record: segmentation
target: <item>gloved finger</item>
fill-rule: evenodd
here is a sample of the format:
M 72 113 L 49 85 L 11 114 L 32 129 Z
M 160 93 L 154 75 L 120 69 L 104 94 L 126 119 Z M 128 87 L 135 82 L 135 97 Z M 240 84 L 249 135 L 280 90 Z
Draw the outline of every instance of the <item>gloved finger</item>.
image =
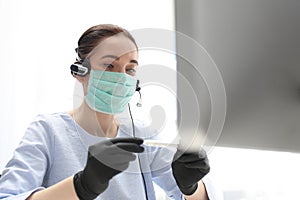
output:
M 120 154 L 114 155 L 109 158 L 109 163 L 113 164 L 114 165 L 119 165 L 125 163 L 129 163 L 129 162 L 134 160 L 136 159 L 136 155 L 132 153 L 128 153 L 126 154 Z
M 101 162 L 108 162 L 112 163 L 115 162 L 115 163 L 120 161 L 123 162 L 125 162 L 122 160 L 133 160 L 137 157 L 134 154 L 134 153 L 124 150 L 121 149 L 117 147 L 113 147 L 115 148 L 104 149 L 106 150 L 99 153 L 99 152 L 92 151 L 94 152 L 89 152 L 89 155 L 93 157 Z
M 124 163 L 120 165 L 118 165 L 116 169 L 120 171 L 123 171 L 128 168 L 129 164 L 130 163 Z
M 127 138 L 123 137 L 124 138 L 120 137 L 122 138 L 116 138 L 110 139 L 110 142 L 114 144 L 121 143 L 133 143 L 139 145 L 143 143 L 143 139 L 142 138 L 134 137 L 127 137 L 129 138 L 125 137 Z
M 202 147 L 198 153 L 199 158 L 206 158 L 207 157 L 207 153 L 206 152 Z
M 119 171 L 123 171 L 128 168 L 129 164 L 129 162 L 124 162 L 122 163 L 103 163 L 106 165 L 115 170 Z
M 207 159 L 207 156 L 203 157 L 204 156 L 199 156 L 198 154 L 192 153 L 186 153 L 182 155 L 176 160 L 179 162 L 181 162 L 186 163 L 200 160 L 204 160 Z
M 188 163 L 183 164 L 188 168 L 192 168 L 190 169 L 195 168 L 193 169 L 199 168 L 200 170 L 200 168 L 204 170 L 210 169 L 210 167 L 208 159 L 204 160 L 200 161 L 200 160 Z
M 117 143 L 116 146 L 126 151 L 132 152 L 135 153 L 140 153 L 144 151 L 144 147 L 140 146 L 139 144 L 131 143 Z

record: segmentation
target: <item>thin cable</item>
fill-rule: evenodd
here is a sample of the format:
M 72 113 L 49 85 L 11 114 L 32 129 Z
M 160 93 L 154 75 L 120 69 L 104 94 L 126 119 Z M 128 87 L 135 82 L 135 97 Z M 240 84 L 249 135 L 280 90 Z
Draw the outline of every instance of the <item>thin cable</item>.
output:
M 140 98 L 137 104 L 136 105 L 136 106 L 141 107 L 142 107 L 142 98 L 140 90 L 141 89 L 137 90 L 139 94 Z
M 135 128 L 133 119 L 131 110 L 130 105 L 128 102 L 129 113 L 131 118 L 132 125 L 133 137 L 135 137 Z
M 141 172 L 140 170 L 142 176 L 143 182 L 145 193 L 146 200 L 148 200 L 148 196 L 146 183 L 144 175 L 142 171 L 141 164 L 140 159 L 138 153 L 137 155 L 139 166 L 139 167 L 141 170 Z M 136 137 L 135 132 L 134 120 L 133 119 L 131 110 L 129 102 L 128 104 L 129 112 L 132 124 L 132 127 L 133 137 Z

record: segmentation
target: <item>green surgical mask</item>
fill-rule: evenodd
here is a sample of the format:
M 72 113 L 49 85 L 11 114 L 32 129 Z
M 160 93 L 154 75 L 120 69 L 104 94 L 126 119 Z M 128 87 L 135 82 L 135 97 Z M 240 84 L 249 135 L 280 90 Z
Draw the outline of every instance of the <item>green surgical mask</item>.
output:
M 124 73 L 113 72 L 98 70 L 91 70 L 87 92 L 87 95 L 85 96 L 85 100 L 89 106 L 91 108 L 96 111 L 105 113 L 110 114 L 115 114 L 123 112 L 128 104 L 136 89 L 137 79 L 131 76 Z

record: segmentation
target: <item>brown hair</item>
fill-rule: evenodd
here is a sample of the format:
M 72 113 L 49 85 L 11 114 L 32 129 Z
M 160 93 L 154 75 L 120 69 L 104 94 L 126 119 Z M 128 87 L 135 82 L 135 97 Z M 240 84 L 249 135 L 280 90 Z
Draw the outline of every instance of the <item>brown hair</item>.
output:
M 134 38 L 133 37 L 127 30 L 118 26 L 110 24 L 101 24 L 92 27 L 85 31 L 79 39 L 78 42 L 78 47 L 75 49 L 78 55 L 78 56 L 81 60 L 85 60 L 87 56 L 100 42 L 106 38 L 110 37 L 117 34 L 122 34 L 133 42 L 137 49 L 138 49 L 137 45 Z

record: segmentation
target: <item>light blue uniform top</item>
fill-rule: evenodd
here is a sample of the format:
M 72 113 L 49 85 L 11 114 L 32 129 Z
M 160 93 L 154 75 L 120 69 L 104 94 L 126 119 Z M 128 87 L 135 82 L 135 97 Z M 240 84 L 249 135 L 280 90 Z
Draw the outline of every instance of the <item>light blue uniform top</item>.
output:
M 48 187 L 55 184 L 64 179 L 73 175 L 84 168 L 86 163 L 88 146 L 108 138 L 94 136 L 89 134 L 84 130 L 65 112 L 47 115 L 39 115 L 29 126 L 18 147 L 15 151 L 13 157 L 8 163 L 5 168 L 0 179 L 0 199 L 26 199 L 31 193 Z M 110 180 L 108 188 L 103 193 L 99 195 L 97 199 L 113 200 L 122 199 L 136 199 L 141 200 L 146 199 L 145 192 L 150 200 L 155 199 L 155 193 L 153 185 L 153 181 L 161 187 L 171 199 L 184 199 L 180 191 L 172 174 L 171 161 L 175 152 L 166 148 L 150 147 L 145 147 L 145 151 L 139 154 L 140 164 L 137 159 L 131 162 L 127 170 L 117 175 Z M 137 137 L 153 139 L 157 137 L 157 133 L 149 128 L 136 126 L 135 131 Z M 117 137 L 132 137 L 132 132 L 131 123 L 120 125 L 117 135 Z M 203 178 L 209 196 L 211 200 L 215 199 L 216 193 L 208 178 L 206 182 Z M 146 187 L 146 191 L 141 173 L 143 171 Z

